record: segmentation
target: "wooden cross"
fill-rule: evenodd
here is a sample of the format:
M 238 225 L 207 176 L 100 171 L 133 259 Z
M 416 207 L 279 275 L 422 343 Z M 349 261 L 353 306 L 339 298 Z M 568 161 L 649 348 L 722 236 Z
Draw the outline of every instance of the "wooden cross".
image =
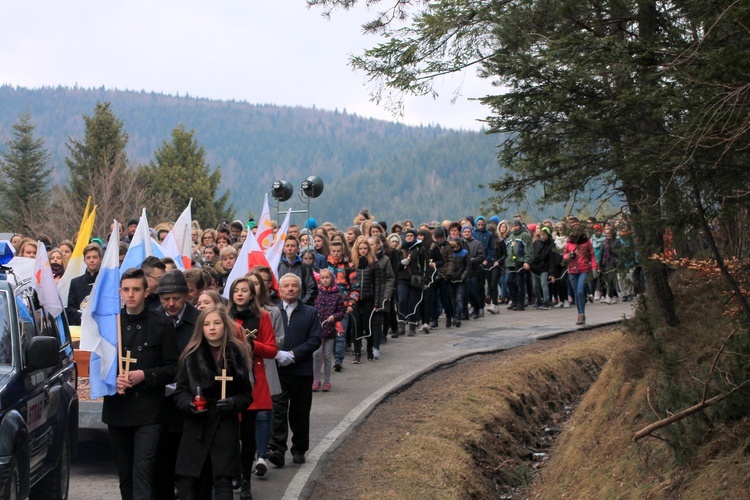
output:
M 126 355 L 121 358 L 121 361 L 124 362 L 124 374 L 126 379 L 129 379 L 130 364 L 133 363 L 137 363 L 137 359 L 133 358 L 130 357 L 132 351 L 128 350 L 127 349 L 126 354 Z
M 221 381 L 221 399 L 225 399 L 226 397 L 226 382 L 228 381 L 232 381 L 234 377 L 228 376 L 226 376 L 226 369 L 222 369 L 222 375 L 220 376 L 216 376 L 215 379 L 217 381 Z
M 245 332 L 245 336 L 247 340 L 252 340 L 256 339 L 257 334 L 258 330 L 256 329 L 251 330 L 245 329 L 244 332 Z

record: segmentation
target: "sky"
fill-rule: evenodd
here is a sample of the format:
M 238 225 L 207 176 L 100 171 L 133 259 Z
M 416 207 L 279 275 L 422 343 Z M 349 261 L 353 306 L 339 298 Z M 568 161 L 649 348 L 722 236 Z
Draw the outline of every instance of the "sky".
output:
M 375 17 L 377 10 L 369 10 L 363 4 L 350 11 L 336 10 L 328 20 L 319 8 L 308 9 L 305 0 L 259 0 L 103 1 L 1 0 L 3 28 L 0 32 L 0 84 L 33 88 L 58 85 L 158 92 L 224 100 L 239 100 L 251 103 L 311 107 L 332 110 L 415 125 L 433 125 L 466 130 L 479 130 L 483 124 L 476 120 L 487 116 L 489 110 L 470 98 L 494 93 L 489 81 L 477 78 L 472 69 L 437 82 L 438 97 L 407 98 L 403 117 L 394 117 L 388 110 L 371 102 L 366 75 L 352 71 L 347 58 L 379 43 L 379 37 L 362 35 L 361 24 Z

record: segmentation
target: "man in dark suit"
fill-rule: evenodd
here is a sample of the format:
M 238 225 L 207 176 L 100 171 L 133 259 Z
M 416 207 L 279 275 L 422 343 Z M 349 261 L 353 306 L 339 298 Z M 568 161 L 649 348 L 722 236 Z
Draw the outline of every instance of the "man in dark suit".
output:
M 149 292 L 145 274 L 142 270 L 133 268 L 123 272 L 120 282 L 120 294 L 125 305 L 121 312 L 122 345 L 118 346 L 122 354 L 130 353 L 130 357 L 136 360 L 127 374 L 123 371 L 117 377 L 117 395 L 103 397 L 102 421 L 107 424 L 118 471 L 122 499 L 139 499 L 150 500 L 154 492 L 154 468 L 161 427 L 165 397 L 165 386 L 175 380 L 179 355 L 173 321 L 147 308 L 145 302 Z
M 312 399 L 313 366 L 312 359 L 313 353 L 321 346 L 321 326 L 316 309 L 299 300 L 302 287 L 301 279 L 293 273 L 288 273 L 279 280 L 281 302 L 279 306 L 285 326 L 285 335 L 283 348 L 276 357 L 281 388 L 281 392 L 273 397 L 272 437 L 266 459 L 279 468 L 284 466 L 287 447 L 288 430 L 292 430 L 292 442 L 291 451 L 294 464 L 303 464 L 309 447 L 309 428 Z
M 183 352 L 193 334 L 200 312 L 188 301 L 189 287 L 186 277 L 181 270 L 170 270 L 161 276 L 156 289 L 161 305 L 155 310 L 157 314 L 167 318 L 175 324 L 176 339 L 179 353 Z M 183 424 L 182 413 L 178 410 L 170 395 L 165 402 L 163 424 L 157 454 L 155 481 L 155 499 L 171 499 L 175 498 L 174 492 L 176 459 L 182 434 Z
M 102 259 L 102 248 L 96 243 L 91 243 L 85 247 L 83 252 L 86 268 L 83 274 L 71 280 L 66 311 L 68 319 L 70 325 L 81 325 L 81 311 L 98 275 Z

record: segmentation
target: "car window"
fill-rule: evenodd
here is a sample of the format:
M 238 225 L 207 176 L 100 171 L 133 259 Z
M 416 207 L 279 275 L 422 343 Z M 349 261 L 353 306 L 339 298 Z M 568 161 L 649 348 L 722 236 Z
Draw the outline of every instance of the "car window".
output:
M 0 365 L 12 365 L 12 355 L 11 320 L 8 296 L 7 292 L 3 291 L 0 294 Z

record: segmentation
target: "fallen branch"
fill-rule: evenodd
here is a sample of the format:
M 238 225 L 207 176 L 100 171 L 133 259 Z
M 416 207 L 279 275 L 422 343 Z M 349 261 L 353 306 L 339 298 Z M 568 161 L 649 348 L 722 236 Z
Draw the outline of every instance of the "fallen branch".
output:
M 683 419 L 708 407 L 725 399 L 744 386 L 747 385 L 750 380 L 746 380 L 741 384 L 736 386 L 726 393 L 718 395 L 710 399 L 702 401 L 695 405 L 649 425 L 636 433 L 633 438 L 633 441 L 637 441 L 659 429 L 667 426 L 675 422 Z

